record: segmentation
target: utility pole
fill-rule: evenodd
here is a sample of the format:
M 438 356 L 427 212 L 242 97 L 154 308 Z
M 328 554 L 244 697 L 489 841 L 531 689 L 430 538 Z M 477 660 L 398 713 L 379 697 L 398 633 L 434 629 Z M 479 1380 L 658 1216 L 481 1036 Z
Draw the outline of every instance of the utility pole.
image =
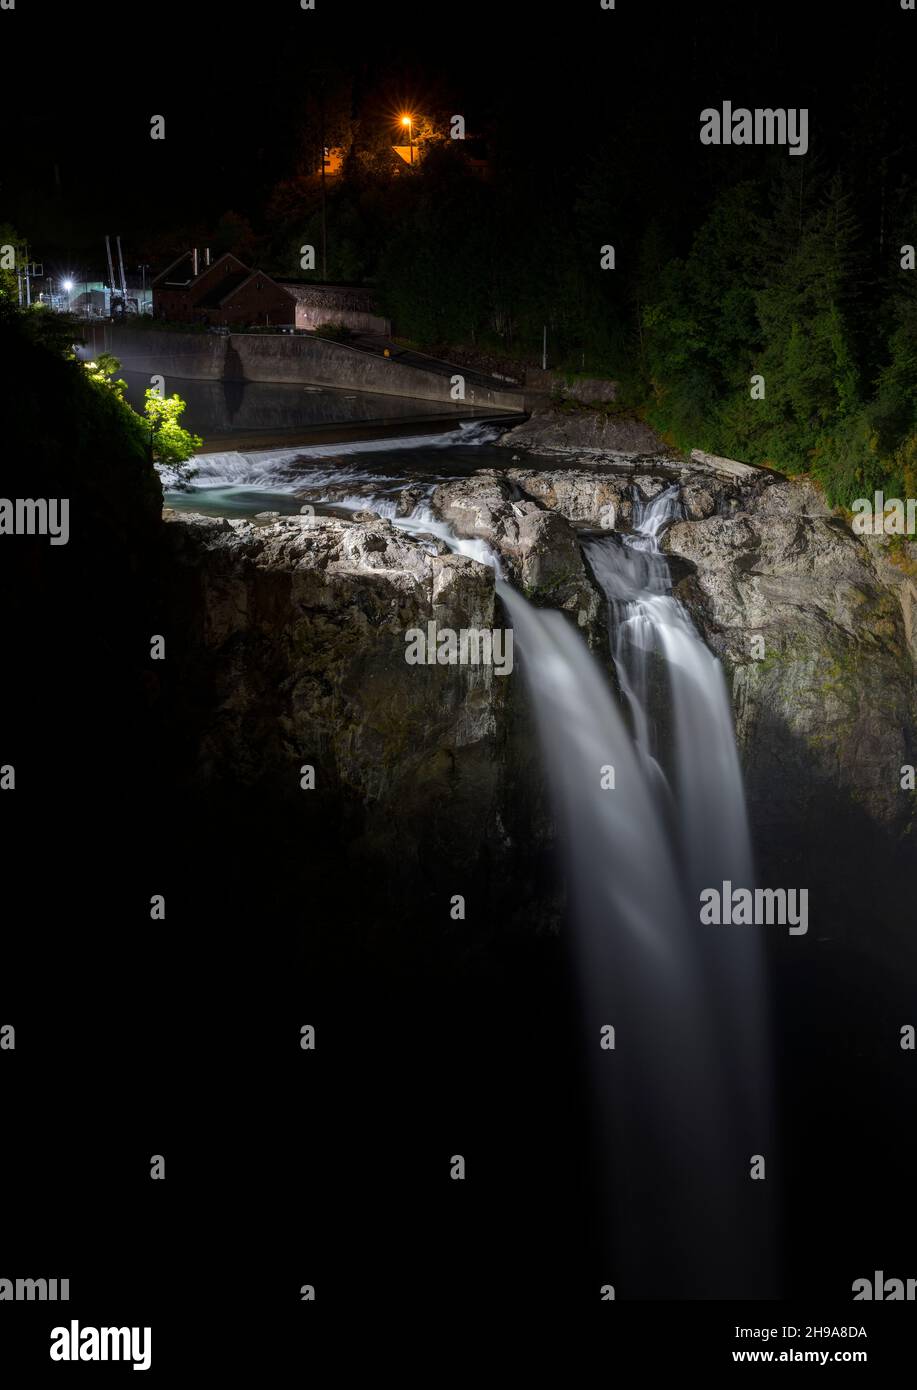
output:
M 313 69 L 308 72 L 309 77 L 317 79 L 319 106 L 321 163 L 320 170 L 321 205 L 321 226 L 322 248 L 321 256 L 322 280 L 327 283 L 327 235 L 326 202 L 326 79 L 329 69 Z
M 119 234 L 116 239 L 122 297 L 126 309 L 127 295 L 127 290 L 120 236 Z
M 105 235 L 105 241 L 110 288 L 109 293 L 109 317 L 114 319 L 115 290 L 114 273 L 109 235 Z
M 31 280 L 33 276 L 40 278 L 44 275 L 43 265 L 31 262 L 28 243 L 24 242 L 17 244 L 15 250 L 15 267 L 17 279 L 18 306 L 22 307 L 24 298 L 26 307 L 31 307 Z
M 127 314 L 127 290 L 120 236 L 116 236 L 116 248 L 119 280 L 116 286 L 115 269 L 110 241 L 110 237 L 106 234 L 105 241 L 110 283 L 111 287 L 109 307 L 111 319 L 115 318 L 115 305 L 119 306 L 117 317 L 124 319 Z
M 320 106 L 321 170 L 321 206 L 322 228 L 322 281 L 327 284 L 327 261 L 326 257 L 327 247 L 325 182 L 326 166 L 325 125 L 325 96 L 324 75 L 320 79 Z

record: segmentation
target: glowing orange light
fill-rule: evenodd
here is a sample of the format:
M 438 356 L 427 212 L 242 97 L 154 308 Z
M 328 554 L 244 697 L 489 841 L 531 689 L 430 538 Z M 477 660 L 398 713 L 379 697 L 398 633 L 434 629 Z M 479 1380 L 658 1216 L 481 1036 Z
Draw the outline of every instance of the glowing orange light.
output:
M 401 122 L 401 124 L 405 126 L 410 126 L 412 122 L 412 118 L 409 116 L 403 116 Z

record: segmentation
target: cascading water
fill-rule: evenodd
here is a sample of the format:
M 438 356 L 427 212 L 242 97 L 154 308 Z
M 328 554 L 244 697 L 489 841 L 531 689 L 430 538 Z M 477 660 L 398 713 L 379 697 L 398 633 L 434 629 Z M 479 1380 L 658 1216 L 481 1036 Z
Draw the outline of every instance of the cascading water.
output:
M 673 831 L 684 899 L 695 904 L 703 887 L 720 887 L 725 880 L 736 886 L 753 887 L 754 872 L 744 792 L 727 689 L 720 663 L 700 638 L 684 606 L 672 594 L 668 564 L 658 545 L 665 528 L 683 515 L 679 487 L 673 484 L 648 503 L 634 496 L 633 534 L 588 542 L 583 549 L 608 602 L 610 639 L 617 675 L 628 700 L 642 755 L 651 769 L 661 816 L 675 808 Z M 742 1039 L 756 1051 L 765 1032 L 760 952 L 753 941 L 726 932 L 709 961 L 723 1009 L 733 999 L 744 1019 L 733 1019 L 731 1050 L 735 1053 Z M 674 789 L 659 766 L 665 741 Z M 700 947 L 707 950 L 710 932 L 700 934 Z
M 392 517 L 394 526 L 418 537 L 431 535 L 445 542 L 454 553 L 463 555 L 494 568 L 498 576 L 502 576 L 502 567 L 495 551 L 482 539 L 457 537 L 450 526 L 435 517 L 428 505 L 418 504 L 407 517 Z
M 768 1204 L 773 1183 L 750 1182 L 750 1156 L 770 1150 L 770 1102 L 759 941 L 753 927 L 708 927 L 699 922 L 698 891 L 724 882 L 752 887 L 752 868 L 742 785 L 723 673 L 674 595 L 658 537 L 682 511 L 677 486 L 666 489 L 649 504 L 635 498 L 633 534 L 586 541 L 584 554 L 608 602 L 610 645 L 623 704 L 576 628 L 560 613 L 534 607 L 504 579 L 498 557 L 483 539 L 460 539 L 429 510 L 430 474 L 410 480 L 384 449 L 444 447 L 486 442 L 493 426 L 474 425 L 457 436 L 199 457 L 192 487 L 235 495 L 249 488 L 330 500 L 338 510 L 373 510 L 420 540 L 430 536 L 493 568 L 530 689 L 566 860 L 572 911 L 570 940 L 580 982 L 580 1013 L 595 1102 L 597 1149 L 608 1210 L 600 1237 L 606 1274 L 622 1297 L 759 1298 L 773 1296 L 772 1210 Z M 599 1047 L 608 1024 L 616 1030 L 614 1051 Z M 416 498 L 412 510 L 403 509 L 399 494 L 409 485 Z M 376 453 L 378 465 L 346 456 Z
M 193 491 L 218 490 L 222 497 L 238 489 L 259 489 L 280 494 L 305 486 L 318 487 L 324 480 L 331 483 L 364 480 L 391 482 L 400 477 L 375 468 L 371 473 L 367 467 L 374 456 L 434 456 L 455 450 L 485 445 L 497 439 L 504 427 L 484 421 L 462 422 L 456 429 L 436 433 L 380 437 L 268 449 L 203 452 L 195 455 L 185 477 L 183 472 L 161 464 L 157 468 L 166 491 L 180 485 Z
M 505 582 L 497 588 L 513 624 L 533 703 L 568 864 L 585 1043 L 592 1058 L 600 1158 L 607 1174 L 614 1266 L 629 1297 L 768 1297 L 772 1291 L 771 1214 L 748 1177 L 750 1155 L 767 1151 L 770 1108 L 759 945 L 752 928 L 711 928 L 699 924 L 698 890 L 727 880 L 751 887 L 751 861 L 742 785 L 723 673 L 674 596 L 657 537 L 681 511 L 677 486 L 635 510 L 635 534 L 587 542 L 585 554 L 608 600 L 611 649 L 633 727 L 632 733 L 603 672 L 572 625 L 559 613 L 535 608 Z M 615 1028 L 615 1051 L 600 1051 L 599 1040 L 608 1024 Z
M 610 637 L 617 674 L 628 699 L 642 755 L 658 768 L 660 751 L 653 738 L 652 667 L 669 689 L 662 694 L 662 717 L 671 710 L 681 854 L 690 880 L 698 889 L 730 877 L 736 883 L 751 884 L 752 862 L 744 795 L 727 691 L 720 664 L 700 639 L 684 607 L 672 595 L 667 563 L 657 544 L 664 529 L 682 514 L 678 486 L 673 484 L 646 505 L 638 496 L 634 501 L 634 534 L 588 542 L 584 548 L 591 568 L 608 601 Z

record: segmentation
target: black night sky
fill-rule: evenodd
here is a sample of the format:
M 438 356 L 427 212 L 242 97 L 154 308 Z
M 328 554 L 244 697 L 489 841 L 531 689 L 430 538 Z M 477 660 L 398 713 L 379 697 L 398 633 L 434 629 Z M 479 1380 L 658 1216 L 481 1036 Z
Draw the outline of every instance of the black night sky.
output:
M 844 10 L 835 4 L 689 5 L 640 0 L 604 12 L 594 0 L 556 6 L 429 3 L 410 9 L 344 0 L 319 0 L 314 12 L 271 0 L 249 13 L 165 3 L 148 13 L 89 2 L 75 12 L 62 7 L 55 23 L 43 19 L 39 41 L 27 6 L 3 15 L 7 54 L 29 55 L 21 69 L 6 72 L 1 102 L 6 139 L 0 188 L 0 213 L 29 236 L 37 251 L 54 260 L 78 257 L 101 268 L 101 236 L 117 230 L 138 255 L 157 251 L 169 232 L 214 220 L 231 208 L 263 233 L 271 187 L 294 172 L 310 139 L 310 101 L 321 79 L 349 93 L 351 115 L 382 128 L 400 108 L 465 116 L 469 130 L 483 137 L 499 168 L 529 168 L 547 204 L 572 200 L 578 176 L 591 159 L 608 155 L 628 174 L 626 220 L 667 206 L 686 229 L 715 184 L 731 173 L 730 151 L 703 151 L 697 140 L 697 113 L 710 103 L 809 107 L 812 144 L 822 158 L 854 168 L 892 158 L 899 169 L 913 168 L 917 122 L 912 76 L 916 42 L 909 16 L 892 3 Z M 149 139 L 151 115 L 166 116 L 166 140 Z

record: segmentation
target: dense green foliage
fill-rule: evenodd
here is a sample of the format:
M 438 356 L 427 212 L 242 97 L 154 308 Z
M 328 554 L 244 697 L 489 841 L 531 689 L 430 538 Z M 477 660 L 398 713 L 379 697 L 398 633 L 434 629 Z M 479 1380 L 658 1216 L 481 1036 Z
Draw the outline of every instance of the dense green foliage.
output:
M 186 430 L 178 422 L 186 407 L 186 403 L 177 393 L 168 398 L 162 397 L 156 389 L 151 387 L 145 391 L 145 404 L 143 417 L 134 411 L 125 398 L 126 383 L 114 375 L 120 368 L 120 361 L 110 354 L 102 353 L 94 360 L 84 364 L 89 379 L 95 387 L 111 394 L 119 403 L 123 411 L 125 426 L 147 443 L 154 459 L 174 467 L 188 461 L 204 442 L 201 437 Z
M 157 390 L 151 387 L 145 391 L 145 421 L 148 427 L 154 456 L 158 461 L 174 466 L 187 462 L 204 442 L 201 437 L 186 430 L 178 423 L 187 403 L 176 393 L 169 397 L 162 397 Z
M 901 247 L 916 240 L 917 195 L 906 179 L 894 184 L 859 155 L 843 175 L 822 170 L 817 152 L 797 161 L 783 151 L 763 153 L 754 165 L 717 165 L 716 180 L 675 213 L 648 189 L 638 158 L 621 144 L 594 151 L 573 167 L 543 165 L 521 156 L 510 132 L 482 179 L 463 151 L 448 141 L 430 142 L 415 170 L 392 170 L 379 153 L 352 150 L 341 178 L 327 181 L 328 279 L 372 282 L 400 337 L 428 347 L 468 346 L 498 358 L 537 364 L 546 328 L 550 367 L 618 377 L 626 403 L 638 408 L 679 448 L 700 448 L 819 477 L 832 501 L 845 504 L 881 485 L 889 495 L 913 492 L 917 431 L 917 272 L 902 268 Z M 302 243 L 320 243 L 320 181 L 303 176 L 279 184 L 271 203 L 261 255 L 280 273 L 295 266 Z M 615 269 L 601 268 L 601 248 L 614 245 Z
M 186 430 L 178 423 L 187 403 L 177 394 L 163 399 L 154 388 L 147 388 L 143 415 L 136 412 L 126 400 L 126 382 L 116 376 L 121 364 L 112 354 L 102 353 L 93 361 L 78 363 L 73 347 L 80 339 L 81 326 L 76 319 L 38 306 L 21 310 L 8 295 L 0 295 L 0 330 L 12 359 L 40 364 L 40 378 L 23 401 L 20 393 L 16 398 L 21 412 L 31 404 L 27 452 L 40 455 L 42 437 L 40 391 L 54 389 L 55 411 L 71 411 L 83 428 L 81 439 L 95 436 L 104 441 L 106 458 L 110 464 L 121 453 L 125 469 L 131 471 L 141 460 L 146 467 L 154 460 L 176 467 L 189 460 L 203 442 L 201 437 Z M 155 478 L 144 470 L 151 499 L 159 489 Z M 66 472 L 66 459 L 54 463 Z
M 907 270 L 900 268 L 900 241 L 889 238 L 887 283 L 872 283 L 850 197 L 839 178 L 804 180 L 801 170 L 791 169 L 768 187 L 743 184 L 720 194 L 685 258 L 668 261 L 642 317 L 647 372 L 651 385 L 649 417 L 679 445 L 693 445 L 791 472 L 810 471 L 822 481 L 831 500 L 844 505 L 880 486 L 891 494 L 913 493 L 917 419 L 914 368 L 917 363 L 917 302 Z M 752 376 L 762 379 L 753 393 Z
M 70 497 L 73 517 L 87 519 L 87 535 L 115 536 L 126 549 L 137 549 L 140 530 L 155 531 L 162 509 L 162 490 L 151 460 L 143 422 L 112 390 L 93 382 L 84 367 L 74 357 L 71 344 L 80 332 L 71 319 L 45 310 L 24 311 L 0 302 L 0 336 L 6 372 L 5 386 L 16 408 L 8 411 L 5 423 L 6 485 L 10 496 Z M 83 550 L 90 562 L 94 553 L 89 544 Z M 36 552 L 47 560 L 44 548 Z

